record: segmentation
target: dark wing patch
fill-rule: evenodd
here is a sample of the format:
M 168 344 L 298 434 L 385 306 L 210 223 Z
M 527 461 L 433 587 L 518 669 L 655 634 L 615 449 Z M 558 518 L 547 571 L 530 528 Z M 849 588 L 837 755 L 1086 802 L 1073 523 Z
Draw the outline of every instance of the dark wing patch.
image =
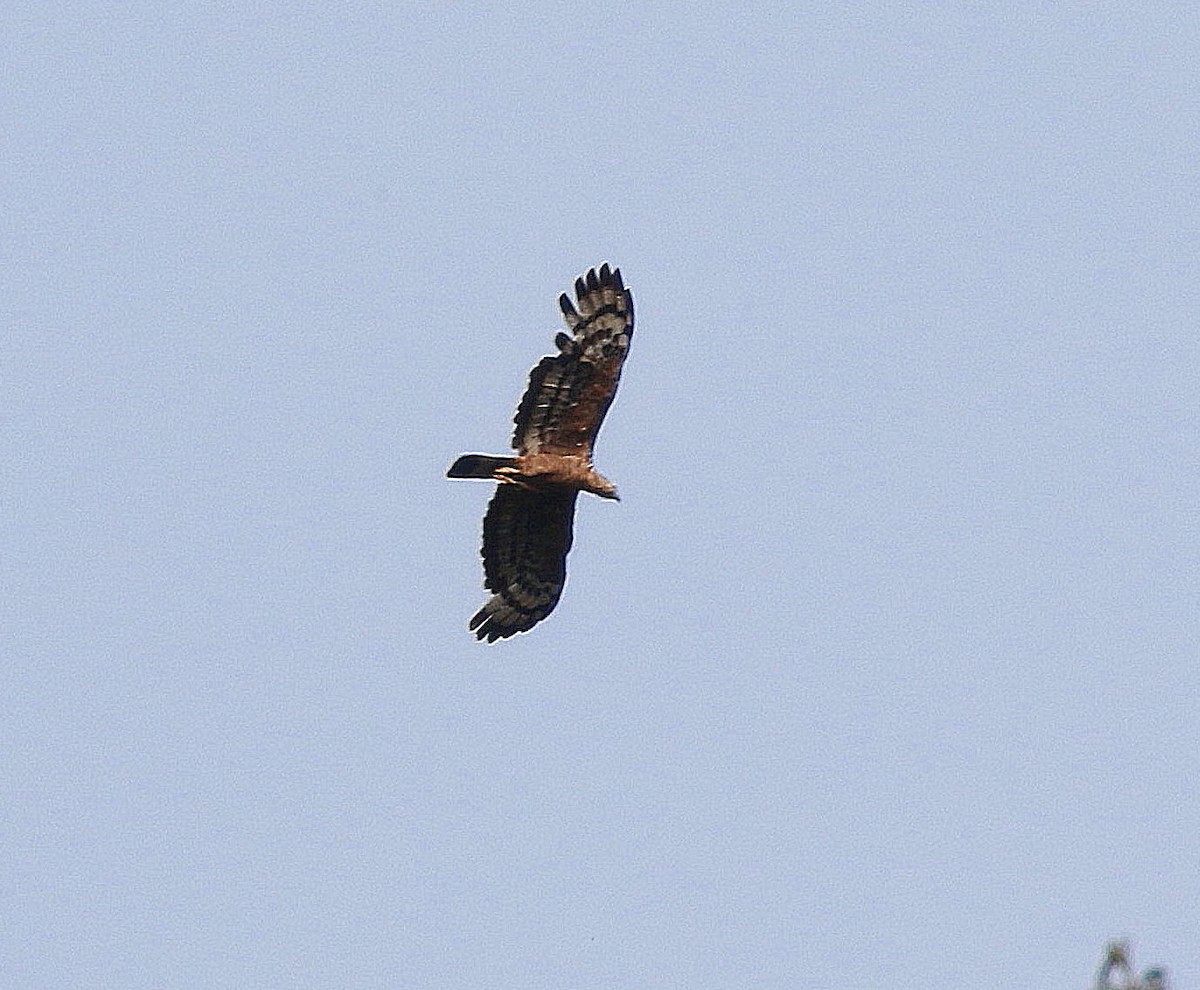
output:
M 612 271 L 606 263 L 575 282 L 578 309 L 565 293 L 558 301 L 571 335 L 560 333 L 555 339 L 560 353 L 545 358 L 533 369 L 528 386 L 516 413 L 513 447 L 522 454 L 541 452 L 590 455 L 599 429 L 616 391 L 634 327 L 633 295 L 624 287 L 619 268 Z
M 494 594 L 470 621 L 469 626 L 480 640 L 486 639 L 490 643 L 530 629 L 553 610 L 562 592 L 566 577 L 566 558 L 571 546 L 576 491 L 538 492 L 511 484 L 499 484 L 484 518 L 482 554 L 484 561 L 485 587 Z

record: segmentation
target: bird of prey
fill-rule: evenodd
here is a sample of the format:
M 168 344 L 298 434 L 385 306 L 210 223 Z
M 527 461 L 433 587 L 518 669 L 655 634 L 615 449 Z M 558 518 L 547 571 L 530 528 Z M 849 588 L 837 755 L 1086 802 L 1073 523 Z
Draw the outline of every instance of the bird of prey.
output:
M 543 358 L 532 370 L 527 388 L 517 410 L 512 444 L 517 456 L 461 455 L 446 473 L 449 478 L 473 478 L 499 481 L 484 518 L 482 552 L 486 589 L 494 594 L 468 623 L 478 639 L 491 643 L 530 629 L 554 610 L 565 584 L 567 555 L 571 546 L 575 501 L 580 490 L 616 501 L 617 488 L 593 468 L 592 457 L 596 436 L 616 391 L 634 328 L 633 299 L 618 270 L 605 264 L 575 281 L 576 304 L 564 293 L 558 300 L 569 332 L 556 335 L 558 353 Z

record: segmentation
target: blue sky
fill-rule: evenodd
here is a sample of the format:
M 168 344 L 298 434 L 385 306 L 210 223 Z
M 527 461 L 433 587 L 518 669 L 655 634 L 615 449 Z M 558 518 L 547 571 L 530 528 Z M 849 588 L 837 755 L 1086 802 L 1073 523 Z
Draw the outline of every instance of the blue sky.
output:
M 1138 963 L 1167 965 L 1178 989 L 1200 985 L 1198 498 L 1200 239 L 1197 206 L 1200 23 L 1187 5 L 1094 3 L 602 4 L 95 5 L 15 2 L 4 7 L 0 215 L 4 481 L 0 862 L 0 949 L 9 986 L 154 988 L 889 987 L 934 979 L 965 989 L 1086 986 L 1109 936 L 1130 936 Z M 531 635 L 484 647 L 465 628 L 483 598 L 477 546 L 488 487 L 441 477 L 460 451 L 504 452 L 524 379 L 560 327 L 555 296 L 600 261 L 620 265 L 638 303 L 638 334 L 596 455 L 623 501 L 581 498 L 563 602 Z

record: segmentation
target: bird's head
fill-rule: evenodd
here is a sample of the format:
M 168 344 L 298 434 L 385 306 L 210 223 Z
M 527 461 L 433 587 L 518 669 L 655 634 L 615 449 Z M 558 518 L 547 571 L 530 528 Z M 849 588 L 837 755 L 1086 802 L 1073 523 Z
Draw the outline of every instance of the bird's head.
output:
M 589 491 L 603 498 L 618 501 L 620 500 L 616 486 L 606 479 L 600 476 L 598 482 L 588 488 Z

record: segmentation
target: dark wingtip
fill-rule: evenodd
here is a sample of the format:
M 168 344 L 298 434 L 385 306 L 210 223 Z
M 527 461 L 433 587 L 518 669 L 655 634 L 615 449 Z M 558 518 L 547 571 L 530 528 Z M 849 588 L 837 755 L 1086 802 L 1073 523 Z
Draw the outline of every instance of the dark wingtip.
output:
M 583 278 L 576 278 L 574 287 L 577 300 L 581 302 L 587 294 L 588 290 Z
M 578 315 L 575 308 L 567 294 L 564 293 L 559 296 L 559 304 L 563 314 L 567 317 L 574 317 Z
M 468 629 L 473 632 L 477 639 L 481 642 L 485 640 L 490 644 L 502 639 L 510 637 L 521 631 L 515 628 L 502 628 L 492 618 L 487 605 L 485 605 L 471 619 L 468 624 Z

